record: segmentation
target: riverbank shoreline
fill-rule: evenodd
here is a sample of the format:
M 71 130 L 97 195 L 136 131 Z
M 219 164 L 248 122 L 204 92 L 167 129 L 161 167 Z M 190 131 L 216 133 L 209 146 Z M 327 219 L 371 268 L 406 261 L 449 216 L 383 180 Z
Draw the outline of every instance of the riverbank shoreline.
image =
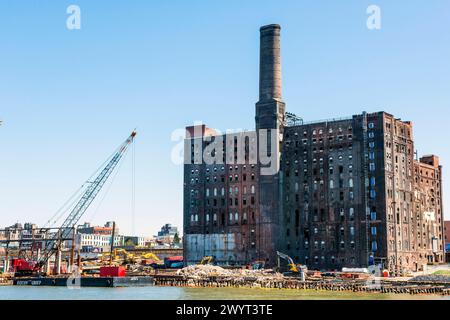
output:
M 0 288 L 0 300 L 96 300 L 100 299 L 105 300 L 181 300 L 185 301 L 198 300 L 224 300 L 228 301 L 253 300 L 268 301 L 285 300 L 399 300 L 443 300 L 450 301 L 450 297 L 446 296 L 429 294 L 418 294 L 414 295 L 406 294 L 386 294 L 362 292 L 315 290 L 302 290 L 259 288 L 209 287 L 190 287 L 156 286 L 125 288 L 82 288 L 75 290 L 64 287 L 5 286 Z
M 208 279 L 199 279 L 175 277 L 161 277 L 155 278 L 155 286 L 170 286 L 189 287 L 193 288 L 198 287 L 212 287 L 221 288 L 225 287 L 242 288 L 258 288 L 277 289 L 300 290 L 332 291 L 337 292 L 355 292 L 378 293 L 383 294 L 387 293 L 392 294 L 409 294 L 413 295 L 420 294 L 433 294 L 437 295 L 450 296 L 450 284 L 408 281 L 393 281 L 376 279 L 363 281 L 353 280 L 344 281 L 320 280 L 315 280 L 302 281 L 295 279 L 290 279 L 259 281 L 250 280 L 223 279 L 218 278 Z
M 158 276 L 156 277 L 147 277 L 152 279 L 152 286 L 159 287 L 202 288 L 238 288 L 271 289 L 281 289 L 301 291 L 307 290 L 320 291 L 364 293 L 393 294 L 408 294 L 412 295 L 427 294 L 450 296 L 450 286 L 443 284 L 434 284 L 427 282 L 401 281 L 351 281 L 302 281 L 294 279 L 273 280 L 265 281 L 237 281 L 234 279 L 199 279 L 185 278 L 170 276 Z M 56 281 L 52 286 L 50 281 L 43 282 L 23 281 L 15 285 L 17 287 L 52 287 L 57 285 Z M 0 284 L 0 286 L 12 286 L 13 282 Z M 134 287 L 141 287 L 138 284 Z M 59 284 L 59 287 L 63 286 Z
M 211 276 L 203 278 L 169 274 L 160 274 L 158 275 L 136 277 L 139 278 L 151 279 L 151 286 L 158 287 L 203 288 L 240 288 L 281 289 L 301 291 L 309 290 L 318 291 L 359 293 L 386 294 L 432 295 L 450 296 L 450 282 L 437 282 L 391 279 L 387 278 L 355 279 L 310 279 L 303 281 L 297 278 L 291 277 L 272 278 L 268 277 L 257 278 L 247 277 L 235 278 L 231 277 Z M 63 281 L 15 281 L 13 286 L 51 287 L 60 282 L 66 283 L 65 278 L 54 278 Z M 1 287 L 13 285 L 13 281 L 0 283 Z M 146 282 L 137 281 L 136 284 Z

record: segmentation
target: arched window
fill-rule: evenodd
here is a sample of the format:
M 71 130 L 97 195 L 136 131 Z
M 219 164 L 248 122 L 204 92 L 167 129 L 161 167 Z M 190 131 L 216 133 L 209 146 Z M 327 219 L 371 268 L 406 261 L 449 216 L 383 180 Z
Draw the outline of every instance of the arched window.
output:
M 353 188 L 354 184 L 353 185 L 353 180 L 351 177 L 348 182 L 349 183 L 349 187 L 352 188 Z
M 255 187 L 253 184 L 251 187 L 251 193 L 254 194 L 255 192 Z
M 333 189 L 334 187 L 334 180 L 332 179 L 330 179 L 329 186 L 330 184 L 330 189 Z

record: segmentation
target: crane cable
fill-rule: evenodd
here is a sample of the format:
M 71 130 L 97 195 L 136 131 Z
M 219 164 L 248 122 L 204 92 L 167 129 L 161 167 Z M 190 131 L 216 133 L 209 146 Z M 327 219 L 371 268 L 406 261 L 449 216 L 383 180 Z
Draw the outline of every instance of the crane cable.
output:
M 136 181 L 135 176 L 135 143 L 133 143 L 132 148 L 132 185 L 131 190 L 132 194 L 131 199 L 131 213 L 132 225 L 131 232 L 132 230 L 132 235 L 135 235 L 135 189 L 136 191 L 135 184 Z
M 92 223 L 99 210 L 105 199 L 109 193 L 114 182 L 124 162 L 125 161 L 121 161 L 118 165 L 117 170 L 114 172 L 109 184 L 106 189 L 105 193 L 104 193 L 92 215 L 87 220 L 88 222 Z M 128 154 L 128 149 L 127 149 L 124 154 L 124 157 L 126 157 L 127 152 Z
M 85 184 L 83 184 L 58 210 L 55 213 L 44 225 L 43 228 L 45 228 L 49 227 L 49 226 L 52 221 L 55 225 L 57 221 L 61 219 L 61 218 L 75 202 L 79 199 L 81 191 L 85 186 Z
M 81 192 L 87 185 L 94 176 L 106 165 L 119 150 L 122 147 L 118 147 L 92 174 L 72 196 L 62 205 L 48 221 L 44 224 L 44 228 L 49 227 L 50 223 L 56 224 L 63 216 L 81 197 Z

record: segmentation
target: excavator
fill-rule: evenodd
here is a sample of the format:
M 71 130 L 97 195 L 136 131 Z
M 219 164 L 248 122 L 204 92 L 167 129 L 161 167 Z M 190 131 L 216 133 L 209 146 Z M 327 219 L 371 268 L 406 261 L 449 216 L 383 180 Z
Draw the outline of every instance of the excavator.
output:
M 301 277 L 302 281 L 304 281 L 306 276 L 307 268 L 306 266 L 300 264 L 296 264 L 292 258 L 286 254 L 277 251 L 278 261 L 278 269 L 280 269 L 280 259 L 284 259 L 288 262 L 287 266 L 289 267 L 289 272 L 286 273 L 286 275 L 290 275 L 299 276 Z
M 112 260 L 117 263 L 117 262 L 121 261 L 123 263 L 133 263 L 135 262 L 135 258 L 133 254 L 129 253 L 124 249 L 114 249 L 113 253 L 112 253 Z M 103 261 L 109 261 L 111 254 L 111 253 L 107 252 L 102 254 L 101 259 Z
M 147 260 L 152 261 L 152 265 L 155 264 L 163 264 L 162 260 L 158 256 L 151 252 L 142 254 L 141 255 L 133 254 L 128 252 L 124 249 L 114 249 L 112 256 L 114 258 L 112 259 L 115 264 L 132 264 L 141 263 Z M 102 254 L 101 259 L 102 262 L 109 261 L 111 253 L 107 252 Z
M 140 260 L 141 265 L 153 267 L 151 268 L 155 269 L 159 269 L 164 268 L 164 261 L 159 258 L 158 256 L 153 253 L 149 252 L 151 253 L 147 253 L 141 254 L 139 258 Z
M 197 264 L 202 265 L 207 265 L 214 264 L 215 260 L 215 257 L 213 256 L 207 256 L 203 257 L 201 261 Z
M 156 261 L 161 261 L 158 256 L 157 256 L 153 253 L 145 253 L 140 256 L 141 259 L 148 259 Z

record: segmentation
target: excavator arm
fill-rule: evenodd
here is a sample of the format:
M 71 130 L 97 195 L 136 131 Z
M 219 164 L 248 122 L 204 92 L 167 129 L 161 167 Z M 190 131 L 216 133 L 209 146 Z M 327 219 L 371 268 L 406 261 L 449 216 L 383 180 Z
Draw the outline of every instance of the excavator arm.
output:
M 297 266 L 294 262 L 292 258 L 286 254 L 282 253 L 278 251 L 277 250 L 277 255 L 278 257 L 283 259 L 287 261 L 288 261 L 288 266 L 290 267 L 290 271 L 294 272 L 298 272 L 298 270 Z

